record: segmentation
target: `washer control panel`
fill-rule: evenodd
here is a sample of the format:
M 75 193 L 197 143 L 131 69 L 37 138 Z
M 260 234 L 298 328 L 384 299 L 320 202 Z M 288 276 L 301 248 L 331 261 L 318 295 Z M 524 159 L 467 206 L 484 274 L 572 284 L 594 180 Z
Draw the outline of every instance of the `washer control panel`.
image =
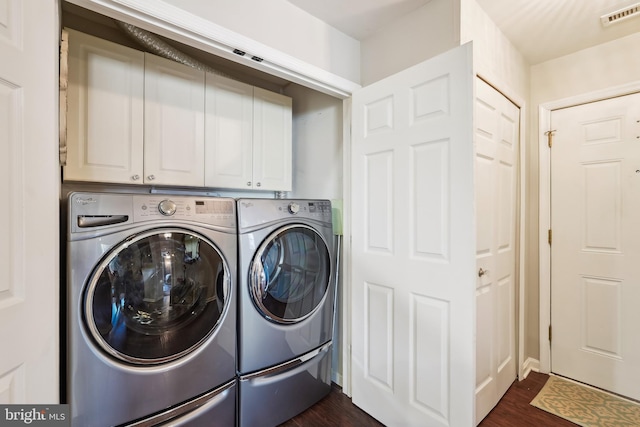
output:
M 74 192 L 69 195 L 69 233 L 95 233 L 104 228 L 119 227 L 129 224 L 136 223 L 159 221 L 186 221 L 208 225 L 213 225 L 225 228 L 236 229 L 236 203 L 232 198 L 159 194 L 90 193 L 86 192 Z

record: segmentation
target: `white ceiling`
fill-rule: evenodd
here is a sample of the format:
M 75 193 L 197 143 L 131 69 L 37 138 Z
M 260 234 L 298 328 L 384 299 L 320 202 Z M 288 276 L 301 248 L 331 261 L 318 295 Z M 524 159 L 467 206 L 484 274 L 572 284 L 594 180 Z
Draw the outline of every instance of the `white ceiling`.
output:
M 601 26 L 600 16 L 639 2 L 640 0 L 476 0 L 477 2 L 523 55 L 530 64 L 535 64 L 640 31 L 640 15 L 628 19 L 608 27 Z M 359 40 L 363 40 L 386 24 L 428 3 L 429 0 L 289 0 L 288 1 L 345 33 Z

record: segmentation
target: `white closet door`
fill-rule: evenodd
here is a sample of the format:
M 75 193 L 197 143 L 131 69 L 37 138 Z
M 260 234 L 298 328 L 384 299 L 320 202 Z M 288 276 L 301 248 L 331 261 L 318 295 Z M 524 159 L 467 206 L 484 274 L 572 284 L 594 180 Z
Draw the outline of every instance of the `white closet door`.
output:
M 0 158 L 0 196 L 4 204 L 0 214 L 0 343 L 0 404 L 46 404 L 59 402 L 59 214 L 60 168 L 58 162 L 58 103 L 56 89 L 58 85 L 59 2 L 34 0 L 0 0 L 0 116 L 0 144 L 2 151 Z
M 516 322 L 515 318 L 516 296 L 516 270 L 517 190 L 519 139 L 519 108 L 484 81 L 476 78 L 475 113 L 475 143 L 476 149 L 475 172 L 475 200 L 477 224 L 476 256 L 477 260 L 476 297 L 477 323 L 476 356 L 476 423 L 480 422 L 499 401 L 516 378 Z
M 357 91 L 353 94 L 352 159 L 353 232 L 352 237 L 352 390 L 354 403 L 387 426 L 470 426 L 474 424 L 475 382 L 475 250 L 472 46 L 464 45 Z

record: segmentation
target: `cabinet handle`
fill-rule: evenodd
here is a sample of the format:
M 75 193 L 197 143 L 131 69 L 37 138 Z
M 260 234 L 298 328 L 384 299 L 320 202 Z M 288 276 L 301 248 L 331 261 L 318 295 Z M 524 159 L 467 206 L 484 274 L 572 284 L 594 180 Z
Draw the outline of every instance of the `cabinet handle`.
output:
M 261 185 L 261 183 L 259 182 L 255 185 L 258 187 L 262 186 Z
M 140 178 L 141 177 L 137 174 L 136 174 L 131 177 L 133 181 L 139 180 Z
M 155 179 L 155 176 L 154 175 L 150 175 L 146 178 L 150 181 L 151 181 Z
M 478 277 L 481 277 L 488 273 L 488 270 L 483 270 L 485 269 L 480 268 L 478 272 Z
M 249 182 L 251 181 L 247 182 L 247 186 L 251 186 L 251 182 Z

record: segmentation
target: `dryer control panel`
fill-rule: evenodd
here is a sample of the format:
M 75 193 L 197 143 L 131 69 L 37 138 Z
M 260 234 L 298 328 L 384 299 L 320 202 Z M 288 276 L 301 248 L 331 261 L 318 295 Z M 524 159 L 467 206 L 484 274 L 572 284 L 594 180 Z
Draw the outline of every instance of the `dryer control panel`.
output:
M 332 220 L 332 210 L 330 200 L 274 199 L 238 199 L 238 221 L 241 228 L 259 225 L 281 220 L 291 220 L 295 218 L 300 220 L 309 219 L 315 220 L 324 223 L 331 224 Z

